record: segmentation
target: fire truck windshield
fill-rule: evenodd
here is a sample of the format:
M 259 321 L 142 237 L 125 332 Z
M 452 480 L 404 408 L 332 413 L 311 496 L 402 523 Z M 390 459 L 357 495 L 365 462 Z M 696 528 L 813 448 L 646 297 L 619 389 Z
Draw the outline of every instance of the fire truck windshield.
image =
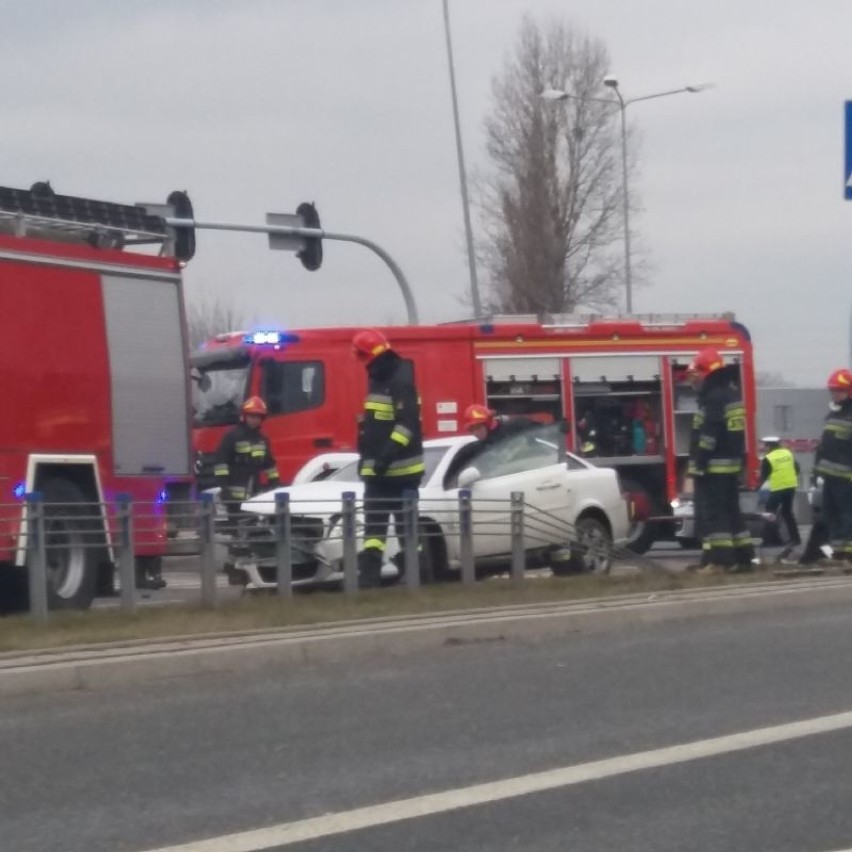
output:
M 208 356 L 194 357 L 191 371 L 193 411 L 193 425 L 198 426 L 208 426 L 236 424 L 239 419 L 241 405 L 244 399 L 249 376 L 250 360 L 246 353 L 234 353 L 234 355 L 212 359 Z

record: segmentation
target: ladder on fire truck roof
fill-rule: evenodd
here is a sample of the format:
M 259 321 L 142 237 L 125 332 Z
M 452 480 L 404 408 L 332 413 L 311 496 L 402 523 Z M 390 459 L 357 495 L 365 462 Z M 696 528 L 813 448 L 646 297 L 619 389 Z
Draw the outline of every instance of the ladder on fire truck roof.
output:
M 712 320 L 735 322 L 734 312 L 687 314 L 677 313 L 607 315 L 590 313 L 586 314 L 502 314 L 494 315 L 478 320 L 467 320 L 468 323 L 501 325 L 506 324 L 539 324 L 546 329 L 583 328 L 594 322 L 638 322 L 648 328 L 668 328 L 680 326 L 689 321 Z
M 56 194 L 47 181 L 34 184 L 29 190 L 0 187 L 0 233 L 59 241 L 87 244 L 93 247 L 121 249 L 131 245 L 161 244 L 163 254 L 172 254 L 173 235 L 162 216 L 152 214 L 142 205 L 128 205 Z

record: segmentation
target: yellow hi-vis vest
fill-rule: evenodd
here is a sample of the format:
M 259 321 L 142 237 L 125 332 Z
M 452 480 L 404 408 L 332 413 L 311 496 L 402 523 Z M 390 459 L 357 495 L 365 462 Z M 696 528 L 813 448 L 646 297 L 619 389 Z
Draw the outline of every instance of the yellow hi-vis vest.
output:
M 769 487 L 771 492 L 794 488 L 798 486 L 798 477 L 796 471 L 795 460 L 792 452 L 785 448 L 777 448 L 768 453 L 766 457 L 772 469 L 769 478 Z

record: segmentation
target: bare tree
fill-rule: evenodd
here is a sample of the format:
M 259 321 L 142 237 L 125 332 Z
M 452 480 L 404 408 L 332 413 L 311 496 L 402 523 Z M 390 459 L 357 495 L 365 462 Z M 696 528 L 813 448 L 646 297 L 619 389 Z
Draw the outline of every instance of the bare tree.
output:
M 580 307 L 594 310 L 614 305 L 623 282 L 620 250 L 623 233 L 616 109 L 605 102 L 601 84 L 608 70 L 609 56 L 601 41 L 580 34 L 558 20 L 540 26 L 527 16 L 523 22 L 513 54 L 507 60 L 501 76 L 493 81 L 493 109 L 486 121 L 487 149 L 491 167 L 478 181 L 478 205 L 484 235 L 480 255 L 489 276 L 488 309 L 516 313 L 570 312 Z M 555 103 L 541 99 L 541 92 L 554 86 L 574 94 L 573 98 Z
M 195 349 L 203 342 L 221 333 L 243 329 L 246 324 L 246 319 L 242 312 L 217 297 L 194 300 L 187 300 L 186 308 L 188 332 L 190 348 Z

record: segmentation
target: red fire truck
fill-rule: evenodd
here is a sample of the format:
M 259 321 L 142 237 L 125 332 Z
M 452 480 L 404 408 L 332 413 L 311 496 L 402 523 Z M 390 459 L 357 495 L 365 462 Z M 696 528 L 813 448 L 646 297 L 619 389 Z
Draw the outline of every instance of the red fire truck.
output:
M 0 314 L 4 318 L 0 344 L 0 387 L 5 401 L 0 426 L 0 606 L 7 611 L 26 603 L 26 493 L 40 493 L 45 505 L 49 605 L 79 609 L 88 606 L 98 589 L 111 588 L 116 544 L 107 508 L 119 494 L 128 494 L 134 503 L 137 567 L 156 567 L 167 545 L 164 502 L 169 485 L 191 482 L 190 425 L 187 350 L 180 269 L 182 262 L 169 254 L 177 242 L 160 216 L 148 214 L 145 208 L 55 194 L 48 184 L 36 184 L 29 190 L 0 188 Z
M 487 322 L 383 328 L 393 346 L 411 365 L 422 400 L 423 433 L 428 437 L 458 433 L 462 410 L 472 402 L 483 403 L 504 415 L 524 415 L 544 421 L 565 420 L 568 449 L 619 471 L 624 489 L 633 493 L 642 519 L 635 524 L 632 546 L 642 552 L 659 535 L 670 534 L 671 503 L 684 489 L 689 436 L 696 404 L 695 393 L 683 379 L 688 360 L 704 346 L 718 346 L 729 363 L 732 380 L 740 385 L 748 414 L 748 486 L 756 488 L 755 390 L 752 348 L 748 331 L 730 315 L 709 316 L 589 317 L 571 315 L 538 322 L 526 317 L 502 317 Z M 247 395 L 260 394 L 271 411 L 264 428 L 271 441 L 285 483 L 307 459 L 319 453 L 355 448 L 357 417 L 365 390 L 365 372 L 350 352 L 354 328 L 317 328 L 294 331 L 235 332 L 219 335 L 191 356 L 197 473 L 201 487 L 209 486 L 213 456 L 226 429 L 238 421 L 240 404 Z

